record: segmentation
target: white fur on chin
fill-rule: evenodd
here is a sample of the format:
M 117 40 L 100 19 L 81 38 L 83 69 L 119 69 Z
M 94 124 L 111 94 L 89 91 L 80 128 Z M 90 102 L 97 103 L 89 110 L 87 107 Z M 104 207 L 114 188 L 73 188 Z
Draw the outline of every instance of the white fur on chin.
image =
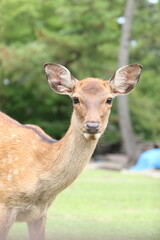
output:
M 98 140 L 100 138 L 101 134 L 101 133 L 92 134 L 85 132 L 83 133 L 85 134 L 83 134 L 86 139 L 89 140 L 89 139 L 92 140 Z

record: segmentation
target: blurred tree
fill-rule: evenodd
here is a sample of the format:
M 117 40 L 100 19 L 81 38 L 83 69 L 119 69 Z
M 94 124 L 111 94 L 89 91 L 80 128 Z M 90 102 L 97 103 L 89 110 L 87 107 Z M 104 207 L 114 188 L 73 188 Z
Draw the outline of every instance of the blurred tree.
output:
M 118 107 L 119 121 L 123 146 L 125 152 L 128 158 L 129 162 L 133 164 L 133 163 L 137 158 L 136 144 L 135 137 L 133 131 L 130 114 L 128 104 L 128 96 L 126 95 L 124 96 L 119 96 L 118 99 Z M 120 46 L 118 58 L 118 66 L 119 68 L 128 64 L 129 62 L 129 47 L 131 39 L 131 34 L 133 18 L 136 1 L 134 0 L 127 0 L 124 13 L 124 24 L 122 25 L 122 29 L 120 41 Z
M 3 21 L 9 30 L 14 25 L 18 34 L 13 35 L 11 31 L 6 31 L 4 27 L 0 38 L 5 42 L 5 46 L 1 46 L 2 79 L 9 79 L 12 85 L 3 86 L 2 95 L 5 101 L 1 102 L 1 108 L 22 122 L 35 121 L 42 126 L 54 125 L 56 119 L 60 116 L 55 116 L 51 125 L 49 116 L 45 114 L 46 107 L 38 104 L 38 92 L 43 90 L 39 83 L 45 88 L 44 92 L 50 96 L 50 94 L 47 90 L 42 79 L 45 76 L 41 74 L 41 64 L 46 61 L 52 61 L 60 63 L 71 69 L 74 75 L 78 78 L 83 78 L 89 76 L 104 76 L 106 78 L 105 74 L 107 70 L 113 75 L 115 68 L 114 60 L 116 55 L 117 49 L 111 45 L 114 37 L 118 43 L 119 26 L 116 21 L 116 17 L 120 14 L 116 11 L 112 14 L 104 14 L 112 8 L 112 4 L 101 1 L 83 1 L 79 2 L 72 0 L 68 2 L 62 0 L 57 3 L 49 0 L 41 2 L 38 6 L 38 10 L 36 10 L 36 3 L 28 2 L 27 7 L 21 8 L 15 0 L 8 0 L 8 4 L 2 4 L 2 9 L 5 17 L 8 10 L 7 5 L 12 1 L 12 10 L 14 10 L 16 18 L 13 17 L 8 20 L 3 16 Z M 24 99 L 24 104 L 29 104 L 30 112 L 26 109 L 25 113 L 21 114 L 22 108 L 14 112 L 10 105 L 5 105 L 9 98 L 17 98 L 8 94 L 8 89 L 12 87 L 12 95 L 15 89 L 21 88 L 22 94 L 26 91 L 25 85 L 33 93 L 31 102 L 34 102 L 31 107 L 28 99 Z M 52 97 L 46 97 L 48 101 L 53 103 L 53 107 L 57 108 L 56 104 L 60 105 L 64 104 L 63 111 L 67 119 L 65 123 L 61 122 L 60 126 L 57 130 L 56 137 L 60 137 L 64 132 L 69 121 L 69 114 L 66 114 L 68 107 L 69 100 L 65 97 L 59 96 L 54 94 Z M 30 17 L 32 18 L 34 29 L 34 34 L 30 33 L 23 35 L 23 29 L 28 29 L 30 25 Z M 108 46 L 106 42 L 106 32 L 111 32 L 108 36 Z M 30 14 L 34 16 L 27 15 L 29 6 L 32 10 Z M 35 94 L 33 90 L 33 83 L 37 85 Z M 54 128 L 52 132 L 50 127 L 49 132 L 55 135 Z M 15 107 L 19 107 L 19 103 L 15 101 Z M 28 20 L 24 21 L 22 16 L 26 16 Z M 33 109 L 34 103 L 37 107 Z M 107 58 L 111 59 L 106 63 Z M 113 17 L 115 19 L 112 24 Z M 22 83 L 24 87 L 22 91 Z M 23 0 L 20 0 L 22 5 Z M 23 14 L 20 13 L 23 9 Z M 19 24 L 17 27 L 17 20 Z M 107 78 L 112 75 L 109 74 Z M 23 28 L 21 25 L 23 22 Z M 24 13 L 26 8 L 26 13 Z
M 4 111 L 18 120 L 25 123 L 30 122 L 42 126 L 50 135 L 60 138 L 66 130 L 69 124 L 71 105 L 69 98 L 52 93 L 45 80 L 45 76 L 42 69 L 43 62 L 51 61 L 63 64 L 68 67 L 76 78 L 81 79 L 88 76 L 101 77 L 105 79 L 109 79 L 116 69 L 118 51 L 119 47 L 120 30 L 120 26 L 117 22 L 117 18 L 123 15 L 126 0 L 120 0 L 106 1 L 100 0 L 88 1 L 64 0 L 54 1 L 50 0 L 42 1 L 37 0 L 33 1 L 17 0 L 1 0 L 0 6 L 0 108 Z M 133 23 L 132 36 L 129 47 L 130 53 L 130 63 L 134 62 L 138 62 L 145 66 L 140 83 L 134 92 L 129 95 L 129 105 L 134 129 L 139 138 L 147 140 L 159 140 L 160 130 L 158 108 L 159 110 L 159 79 L 160 69 L 158 64 L 160 40 L 159 35 L 160 30 L 158 5 L 149 4 L 146 0 L 138 1 Z M 120 136 L 118 128 L 118 116 L 114 105 L 106 135 L 102 141 L 120 141 Z M 148 126 L 149 122 L 153 127 Z
M 160 30 L 159 18 L 160 14 L 160 0 L 155 4 L 148 0 L 142 0 L 141 2 L 137 1 L 137 6 L 134 19 L 133 25 L 132 38 L 130 52 L 130 59 L 132 59 L 132 62 L 137 62 L 141 63 L 144 67 L 142 76 L 137 88 L 134 92 L 134 96 L 131 94 L 130 103 L 130 107 L 132 115 L 133 126 L 140 139 L 143 139 L 151 141 L 159 141 L 160 131 L 160 113 L 159 115 L 160 103 L 159 99 L 160 85 L 159 79 L 160 73 L 159 63 L 160 55 L 160 38 L 158 37 Z

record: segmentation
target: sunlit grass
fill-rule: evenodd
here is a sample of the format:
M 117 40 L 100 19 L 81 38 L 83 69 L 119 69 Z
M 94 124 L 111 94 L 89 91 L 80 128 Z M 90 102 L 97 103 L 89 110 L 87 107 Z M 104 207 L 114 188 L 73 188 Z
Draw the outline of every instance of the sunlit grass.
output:
M 78 240 L 82 239 L 87 240 L 101 240 L 105 239 L 114 240 L 160 240 L 160 179 L 155 179 L 144 176 L 136 175 L 125 175 L 120 173 L 101 170 L 85 170 L 75 183 L 59 195 L 49 211 L 46 231 L 47 239 L 60 240 L 73 239 Z M 23 224 L 15 224 L 9 236 L 15 236 L 17 240 L 21 238 L 22 234 L 27 231 Z

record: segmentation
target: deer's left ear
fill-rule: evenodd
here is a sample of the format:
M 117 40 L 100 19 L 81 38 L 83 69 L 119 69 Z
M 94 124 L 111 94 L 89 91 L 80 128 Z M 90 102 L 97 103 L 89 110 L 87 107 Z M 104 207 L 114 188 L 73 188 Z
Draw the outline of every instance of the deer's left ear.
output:
M 135 87 L 139 80 L 140 75 L 142 70 L 142 66 L 138 64 L 130 64 L 132 65 L 127 65 L 117 70 L 113 77 L 110 80 L 110 84 L 112 91 L 115 96 L 117 95 L 126 94 L 128 93 Z

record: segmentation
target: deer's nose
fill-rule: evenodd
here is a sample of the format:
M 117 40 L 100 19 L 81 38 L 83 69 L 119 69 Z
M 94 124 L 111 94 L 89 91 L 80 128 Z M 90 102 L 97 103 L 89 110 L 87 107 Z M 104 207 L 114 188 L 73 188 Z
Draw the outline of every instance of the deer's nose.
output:
M 98 132 L 99 130 L 100 123 L 98 122 L 88 122 L 90 121 L 86 122 L 85 126 L 86 124 L 86 129 L 88 133 L 94 134 Z

